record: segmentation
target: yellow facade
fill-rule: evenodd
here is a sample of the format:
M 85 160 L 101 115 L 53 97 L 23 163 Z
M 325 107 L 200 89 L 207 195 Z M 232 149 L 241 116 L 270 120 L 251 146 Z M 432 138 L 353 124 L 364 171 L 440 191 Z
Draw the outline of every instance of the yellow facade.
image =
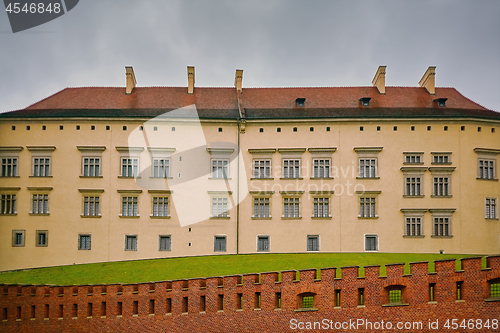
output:
M 62 117 L 31 116 L 27 117 L 0 117 L 0 157 L 8 168 L 7 158 L 17 158 L 17 172 L 9 174 L 6 170 L 0 180 L 2 211 L 0 218 L 0 270 L 136 259 L 204 255 L 267 252 L 282 253 L 316 251 L 323 252 L 389 252 L 493 254 L 500 251 L 500 223 L 498 219 L 500 134 L 500 117 L 386 117 L 332 118 L 284 117 L 280 119 L 223 119 L 200 117 L 200 124 L 178 117 L 153 122 L 150 117 L 87 117 L 83 115 Z M 142 168 L 157 157 L 169 162 L 169 176 L 157 183 L 152 169 L 142 170 L 139 177 L 123 177 L 123 158 L 137 158 Z M 85 157 L 100 158 L 98 176 L 85 177 Z M 154 198 L 168 198 L 168 217 L 155 216 Z M 85 216 L 85 198 L 99 198 L 98 216 Z M 124 198 L 137 198 L 137 216 L 123 216 Z M 257 179 L 254 168 L 256 161 L 270 161 L 268 178 Z M 315 178 L 314 160 L 328 161 L 328 173 Z M 215 162 L 228 160 L 228 170 L 221 166 L 218 171 L 227 172 L 226 177 L 219 179 L 212 174 Z M 40 176 L 37 162 L 49 157 L 49 175 Z M 492 179 L 482 179 L 482 161 L 492 161 L 491 167 Z M 196 135 L 204 139 L 207 145 L 194 152 L 191 142 Z M 226 206 L 229 213 L 214 217 L 214 201 Z M 160 236 L 169 236 L 170 248 L 161 252 Z M 139 132 L 147 132 L 147 142 L 130 141 Z M 81 248 L 82 236 L 90 235 L 89 251 Z M 374 177 L 360 178 L 360 163 L 368 163 L 363 171 Z M 127 236 L 135 236 L 136 244 L 127 250 Z M 406 156 L 419 156 L 420 162 L 407 163 Z M 218 248 L 217 237 L 225 237 L 225 248 Z M 419 178 L 418 185 L 407 183 L 407 178 Z M 41 200 L 41 213 L 32 206 Z M 262 199 L 256 208 L 261 210 L 255 217 L 256 199 Z M 9 207 L 14 194 L 15 208 Z M 194 96 L 204 88 L 194 88 Z M 40 232 L 45 233 L 45 239 L 40 239 Z

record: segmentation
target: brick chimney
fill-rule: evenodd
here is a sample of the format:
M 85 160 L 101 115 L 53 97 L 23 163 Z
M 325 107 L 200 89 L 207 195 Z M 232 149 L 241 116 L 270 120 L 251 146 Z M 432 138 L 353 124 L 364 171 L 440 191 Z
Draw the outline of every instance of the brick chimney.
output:
M 431 95 L 435 95 L 435 71 L 436 67 L 434 66 L 430 66 L 424 74 L 422 78 L 420 79 L 419 84 L 420 87 L 424 87 Z
M 195 70 L 194 66 L 189 66 L 187 67 L 188 79 L 188 94 L 193 94 L 194 92 L 195 74 L 194 70 Z
M 385 94 L 385 82 L 386 66 L 379 66 L 377 71 L 372 81 L 372 85 L 377 88 L 380 94 Z
M 242 80 L 243 70 L 238 70 L 237 68 L 235 76 L 235 87 L 237 91 L 237 92 L 241 93 L 242 91 Z
M 133 68 L 134 67 L 128 66 L 125 67 L 126 71 L 126 93 L 127 95 L 131 94 L 136 85 L 136 80 Z

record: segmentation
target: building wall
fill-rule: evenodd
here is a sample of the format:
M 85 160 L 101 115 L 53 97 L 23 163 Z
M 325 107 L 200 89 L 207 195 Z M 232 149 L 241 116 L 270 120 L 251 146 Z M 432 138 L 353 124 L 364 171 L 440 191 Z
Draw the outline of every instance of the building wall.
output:
M 216 277 L 122 285 L 50 286 L 3 285 L 0 300 L 1 317 L 0 328 L 2 332 L 35 331 L 102 331 L 106 332 L 140 330 L 183 332 L 255 331 L 274 332 L 334 330 L 369 332 L 387 330 L 429 332 L 446 331 L 455 325 L 465 325 L 465 329 L 489 332 L 498 331 L 500 314 L 499 297 L 492 295 L 492 285 L 500 283 L 500 256 L 487 258 L 488 268 L 481 269 L 481 258 L 461 259 L 461 270 L 455 271 L 455 259 L 435 261 L 435 272 L 428 272 L 428 262 L 410 263 L 411 274 L 404 274 L 404 264 L 386 265 L 387 276 L 379 276 L 379 266 L 364 267 L 364 276 L 358 276 L 358 266 L 340 268 L 340 272 L 333 268 L 310 270 L 275 272 L 237 276 Z M 389 294 L 392 289 L 401 290 L 401 300 L 390 300 Z M 311 307 L 304 306 L 302 296 L 313 296 Z M 363 304 L 358 296 L 363 288 Z M 457 290 L 458 283 L 461 291 L 459 296 Z M 278 293 L 282 301 L 277 302 Z
M 378 252 L 431 252 L 492 254 L 500 251 L 500 225 L 498 219 L 485 220 L 485 197 L 492 197 L 500 199 L 500 187 L 497 180 L 477 180 L 478 156 L 474 148 L 500 149 L 500 127 L 494 122 L 467 120 L 446 121 L 432 120 L 407 121 L 386 119 L 378 121 L 306 121 L 268 122 L 248 121 L 244 133 L 240 134 L 241 153 L 240 166 L 240 209 L 238 222 L 236 213 L 238 168 L 237 148 L 230 156 L 230 180 L 209 179 L 211 156 L 206 149 L 238 145 L 238 127 L 235 121 L 203 121 L 199 124 L 187 121 L 147 123 L 148 119 L 129 120 L 87 119 L 65 119 L 61 120 L 19 120 L 2 121 L 0 125 L 0 147 L 21 146 L 18 178 L 4 177 L 0 179 L 0 188 L 20 187 L 17 193 L 17 216 L 0 215 L 1 258 L 0 270 L 93 262 L 228 253 L 252 253 L 257 252 L 257 235 L 270 235 L 270 252 L 307 252 L 307 235 L 319 235 L 320 252 L 364 252 L 364 234 L 378 234 Z M 190 184 L 191 169 L 203 165 L 207 173 L 198 175 L 212 191 L 231 191 L 229 218 L 209 218 L 210 194 L 197 192 L 196 184 L 188 194 L 176 187 L 171 195 L 171 219 L 151 219 L 151 189 L 157 189 L 157 183 L 150 185 L 147 175 L 137 180 L 120 178 L 120 153 L 115 147 L 136 146 L 142 142 L 131 140 L 134 129 L 144 124 L 150 146 L 175 148 L 171 163 L 172 178 L 162 184 L 166 190 L 173 184 Z M 401 167 L 406 167 L 403 152 L 423 152 L 423 164 L 417 167 L 436 167 L 431 162 L 431 152 L 451 152 L 451 198 L 432 198 L 432 172 L 424 171 L 423 198 L 404 198 L 404 181 Z M 252 180 L 252 155 L 248 149 L 306 148 L 301 155 L 302 179 L 281 179 L 282 152 L 272 153 L 273 180 Z M 404 215 L 401 209 L 451 209 L 451 238 L 432 237 L 432 212 L 423 213 L 423 238 L 404 238 Z M 105 146 L 102 156 L 102 178 L 81 178 L 81 153 L 76 146 Z M 358 157 L 355 147 L 381 147 L 378 157 L 379 179 L 357 179 Z M 31 154 L 27 146 L 55 146 L 52 156 L 52 177 L 31 177 Z M 312 155 L 308 148 L 337 148 L 331 155 L 333 179 L 311 179 Z M 83 194 L 78 189 L 101 189 L 101 218 L 81 218 Z M 335 191 L 330 198 L 330 219 L 312 219 L 312 198 L 309 191 L 322 190 Z M 271 198 L 271 219 L 252 219 L 253 207 L 251 192 L 275 190 Z M 359 219 L 359 196 L 354 190 L 381 191 L 376 197 L 378 219 Z M 139 195 L 139 218 L 120 218 L 121 195 L 117 190 L 143 190 Z M 31 216 L 31 193 L 27 187 L 49 187 L 49 216 Z M 282 219 L 283 208 L 281 191 L 303 191 L 300 197 L 301 219 Z M 207 217 L 199 222 L 185 224 L 176 208 L 187 202 L 189 207 L 180 213 L 205 211 Z M 78 250 L 79 233 L 92 234 L 91 251 Z M 125 235 L 138 235 L 138 251 L 124 251 Z M 158 235 L 171 235 L 172 251 L 158 251 Z M 25 246 L 12 247 L 12 230 L 25 230 Z M 35 247 L 36 230 L 48 230 L 48 247 Z M 227 252 L 214 252 L 214 235 L 226 235 Z M 194 136 L 205 141 L 199 152 L 191 150 Z M 145 148 L 141 156 L 141 163 L 149 159 L 149 152 Z M 491 154 L 496 160 L 496 178 L 498 178 L 498 154 Z M 237 246 L 237 224 L 239 224 L 239 242 Z M 152 131 L 152 126 L 159 126 L 159 131 Z

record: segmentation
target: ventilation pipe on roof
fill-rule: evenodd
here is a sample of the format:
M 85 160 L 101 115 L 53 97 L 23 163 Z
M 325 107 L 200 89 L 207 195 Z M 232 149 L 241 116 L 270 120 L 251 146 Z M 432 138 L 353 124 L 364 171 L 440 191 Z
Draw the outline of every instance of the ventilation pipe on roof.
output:
M 380 94 L 385 94 L 385 82 L 386 66 L 379 66 L 377 71 L 372 81 L 372 85 L 377 88 Z
M 237 92 L 241 93 L 242 91 L 242 80 L 243 70 L 238 70 L 237 68 L 235 76 L 235 87 L 237 91 Z
M 193 94 L 194 92 L 194 88 L 195 78 L 194 73 L 194 66 L 189 66 L 187 67 L 188 79 L 188 94 Z
M 126 95 L 131 94 L 136 85 L 137 81 L 136 83 L 135 73 L 134 75 L 133 67 L 129 66 L 127 66 L 125 67 L 126 71 Z
M 424 87 L 430 93 L 428 94 L 434 95 L 435 93 L 435 71 L 436 67 L 434 66 L 430 66 L 424 74 L 422 78 L 420 79 L 419 83 L 420 87 Z

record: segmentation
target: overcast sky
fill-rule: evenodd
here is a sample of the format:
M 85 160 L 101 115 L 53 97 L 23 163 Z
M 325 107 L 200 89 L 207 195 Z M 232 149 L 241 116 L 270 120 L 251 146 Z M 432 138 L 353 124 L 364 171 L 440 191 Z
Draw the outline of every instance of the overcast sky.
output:
M 314 86 L 369 86 L 378 66 L 387 65 L 386 86 L 416 86 L 428 66 L 436 66 L 436 86 L 454 87 L 467 97 L 488 108 L 500 111 L 500 0 L 362 1 L 310 1 L 288 0 L 240 1 L 82 0 L 74 9 L 53 21 L 13 35 L 6 12 L 0 14 L 0 112 L 21 109 L 67 87 L 92 86 L 125 86 L 125 66 L 133 66 L 139 86 L 187 86 L 186 66 L 195 65 L 196 86 L 233 86 L 235 69 L 243 69 L 243 87 Z

